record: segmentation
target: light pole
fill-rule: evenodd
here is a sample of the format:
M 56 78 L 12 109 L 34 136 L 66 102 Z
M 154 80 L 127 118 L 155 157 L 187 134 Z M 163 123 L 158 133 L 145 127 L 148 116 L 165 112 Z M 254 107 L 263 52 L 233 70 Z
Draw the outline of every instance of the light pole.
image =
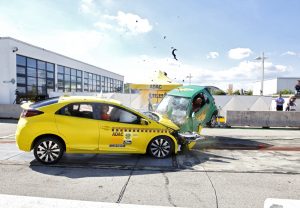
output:
M 189 85 L 191 85 L 191 79 L 192 77 L 190 72 L 189 76 L 185 77 L 189 79 Z
M 262 62 L 262 73 L 261 86 L 260 95 L 263 96 L 263 91 L 264 77 L 264 60 L 268 58 L 264 56 L 264 52 L 262 52 L 262 56 L 260 57 L 255 58 L 255 60 L 261 60 Z

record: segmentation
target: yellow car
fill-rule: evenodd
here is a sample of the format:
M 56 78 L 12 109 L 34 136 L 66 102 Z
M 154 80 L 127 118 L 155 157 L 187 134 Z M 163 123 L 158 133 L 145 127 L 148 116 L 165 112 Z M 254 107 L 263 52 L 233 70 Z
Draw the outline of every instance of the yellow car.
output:
M 169 156 L 174 153 L 176 154 L 180 146 L 186 144 L 186 140 L 178 134 L 179 127 L 175 125 L 172 121 L 158 114 L 152 113 L 145 114 L 129 108 L 114 100 L 103 99 L 95 97 L 64 96 L 59 98 L 55 98 L 35 103 L 27 103 L 22 105 L 23 111 L 19 120 L 16 132 L 16 138 L 17 144 L 20 150 L 27 151 L 33 150 L 35 158 L 39 161 L 46 164 L 52 164 L 58 162 L 62 156 L 64 152 L 69 153 L 136 153 L 141 154 L 148 153 L 156 158 L 164 158 Z

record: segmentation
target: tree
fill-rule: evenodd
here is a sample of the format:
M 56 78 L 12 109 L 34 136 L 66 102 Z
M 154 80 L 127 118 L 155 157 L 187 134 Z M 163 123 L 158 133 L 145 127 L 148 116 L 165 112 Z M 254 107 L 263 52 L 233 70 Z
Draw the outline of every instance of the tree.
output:
M 220 90 L 213 90 L 212 93 L 212 95 L 226 95 L 226 93 L 224 91 Z
M 247 91 L 244 91 L 245 96 L 246 95 L 250 95 L 248 96 L 253 95 L 253 91 L 251 90 Z
M 285 89 L 281 90 L 278 94 L 280 93 L 283 94 L 293 94 L 293 91 L 289 89 Z
M 240 91 L 239 90 L 235 90 L 233 93 L 233 95 L 240 95 Z

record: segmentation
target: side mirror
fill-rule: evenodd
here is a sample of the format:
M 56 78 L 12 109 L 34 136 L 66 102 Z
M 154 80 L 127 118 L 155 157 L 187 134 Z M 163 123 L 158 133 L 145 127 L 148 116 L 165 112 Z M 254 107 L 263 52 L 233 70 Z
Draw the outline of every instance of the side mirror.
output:
M 145 120 L 147 119 L 141 118 L 141 122 L 140 120 L 141 125 L 149 125 L 149 121 Z

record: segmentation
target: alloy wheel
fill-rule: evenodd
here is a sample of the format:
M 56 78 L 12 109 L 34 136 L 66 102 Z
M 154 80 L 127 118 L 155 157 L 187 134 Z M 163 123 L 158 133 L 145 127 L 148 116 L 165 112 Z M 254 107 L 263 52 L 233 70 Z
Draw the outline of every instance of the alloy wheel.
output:
M 43 163 L 47 164 L 51 164 L 55 163 L 62 157 L 63 151 L 61 143 L 55 139 L 44 139 L 37 143 L 36 147 L 35 145 L 34 154 L 37 160 Z
M 171 147 L 171 143 L 170 139 L 162 137 L 161 137 L 154 139 L 151 143 L 149 147 L 149 148 L 151 155 L 157 158 L 163 158 L 168 157 L 171 153 L 172 148 Z

